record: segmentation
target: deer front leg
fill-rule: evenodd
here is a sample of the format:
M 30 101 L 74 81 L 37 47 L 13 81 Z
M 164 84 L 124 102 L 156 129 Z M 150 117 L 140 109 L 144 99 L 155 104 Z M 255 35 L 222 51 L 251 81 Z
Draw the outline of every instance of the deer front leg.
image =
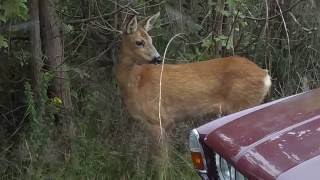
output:
M 149 157 L 150 163 L 152 168 L 156 170 L 155 175 L 159 177 L 155 178 L 158 179 L 161 175 L 161 169 L 159 172 L 159 169 L 165 168 L 168 166 L 169 160 L 169 156 L 168 147 L 169 149 L 168 138 L 165 129 L 161 129 L 159 125 L 157 124 L 148 124 L 147 128 L 149 137 L 148 145 L 149 149 Z

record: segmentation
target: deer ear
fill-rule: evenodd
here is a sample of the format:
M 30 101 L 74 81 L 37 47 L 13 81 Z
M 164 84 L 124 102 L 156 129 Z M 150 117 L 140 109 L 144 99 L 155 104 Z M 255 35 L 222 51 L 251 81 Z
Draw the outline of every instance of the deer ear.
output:
M 160 12 L 159 12 L 154 15 L 147 18 L 140 22 L 140 25 L 147 31 L 151 30 L 153 27 L 153 26 L 160 15 Z
M 136 31 L 137 31 L 137 25 L 138 27 L 137 23 L 137 19 L 136 16 L 133 16 L 130 20 L 126 25 L 125 28 L 125 32 L 128 34 L 132 33 Z

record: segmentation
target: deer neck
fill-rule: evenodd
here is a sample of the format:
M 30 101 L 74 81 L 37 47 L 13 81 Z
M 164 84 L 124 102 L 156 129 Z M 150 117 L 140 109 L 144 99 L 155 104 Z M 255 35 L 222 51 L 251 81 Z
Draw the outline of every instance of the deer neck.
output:
M 116 68 L 116 76 L 120 90 L 123 96 L 127 96 L 128 94 L 128 84 L 130 80 L 132 71 L 135 65 L 133 59 L 128 55 L 126 55 L 122 53 L 120 53 L 118 65 L 117 63 Z

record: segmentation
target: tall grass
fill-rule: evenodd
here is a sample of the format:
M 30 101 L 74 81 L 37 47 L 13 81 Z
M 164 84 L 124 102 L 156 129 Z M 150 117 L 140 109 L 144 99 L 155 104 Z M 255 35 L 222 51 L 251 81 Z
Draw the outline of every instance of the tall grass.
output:
M 169 152 L 169 159 L 163 163 L 163 166 L 159 167 L 152 166 L 151 157 L 152 152 L 148 148 L 148 135 L 144 128 L 139 121 L 134 120 L 129 117 L 123 107 L 113 75 L 111 67 L 103 68 L 97 68 L 96 64 L 82 69 L 90 74 L 90 78 L 86 79 L 75 77 L 74 87 L 79 90 L 74 96 L 75 105 L 77 110 L 73 118 L 75 127 L 75 135 L 71 140 L 71 151 L 66 155 L 59 146 L 56 137 L 57 132 L 49 131 L 54 126 L 44 126 L 32 123 L 34 131 L 27 130 L 21 134 L 21 141 L 18 145 L 14 145 L 16 150 L 9 154 L 12 156 L 19 155 L 19 157 L 11 158 L 7 155 L 6 159 L 10 161 L 5 168 L 1 171 L 0 178 L 7 179 L 111 179 L 109 180 L 119 179 L 123 180 L 130 179 L 136 180 L 147 179 L 196 179 L 197 175 L 193 170 L 189 158 L 189 154 L 186 148 L 186 144 L 176 143 L 182 139 L 185 143 L 187 135 L 177 138 Z M 29 119 L 34 121 L 34 103 L 29 101 L 30 112 Z M 81 79 L 82 83 L 77 82 L 77 78 Z M 188 130 L 184 125 L 186 135 Z M 30 87 L 26 92 L 31 92 Z M 33 138 L 29 137 L 30 131 Z M 61 158 L 62 155 L 68 158 Z

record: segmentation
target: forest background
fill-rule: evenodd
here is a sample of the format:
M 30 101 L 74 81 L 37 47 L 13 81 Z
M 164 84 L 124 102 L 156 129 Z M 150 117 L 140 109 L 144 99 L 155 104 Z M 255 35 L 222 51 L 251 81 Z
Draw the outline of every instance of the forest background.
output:
M 160 19 L 151 33 L 156 48 L 162 55 L 170 38 L 179 33 L 185 34 L 174 40 L 167 53 L 166 63 L 181 63 L 201 61 L 211 58 L 238 55 L 247 57 L 262 67 L 268 69 L 272 77 L 273 85 L 267 101 L 319 87 L 320 59 L 320 1 L 314 0 L 137 0 L 0 0 L 0 179 L 152 179 L 154 172 L 159 170 L 150 168 L 148 161 L 147 137 L 142 126 L 128 115 L 122 103 L 114 74 L 114 66 L 117 61 L 117 53 L 122 27 L 131 15 L 136 15 L 140 19 L 161 12 Z M 187 149 L 187 138 L 189 130 L 204 122 L 189 121 L 191 122 L 176 125 L 175 131 L 170 134 L 173 138 L 170 166 L 163 170 L 163 179 L 197 179 L 192 167 Z

